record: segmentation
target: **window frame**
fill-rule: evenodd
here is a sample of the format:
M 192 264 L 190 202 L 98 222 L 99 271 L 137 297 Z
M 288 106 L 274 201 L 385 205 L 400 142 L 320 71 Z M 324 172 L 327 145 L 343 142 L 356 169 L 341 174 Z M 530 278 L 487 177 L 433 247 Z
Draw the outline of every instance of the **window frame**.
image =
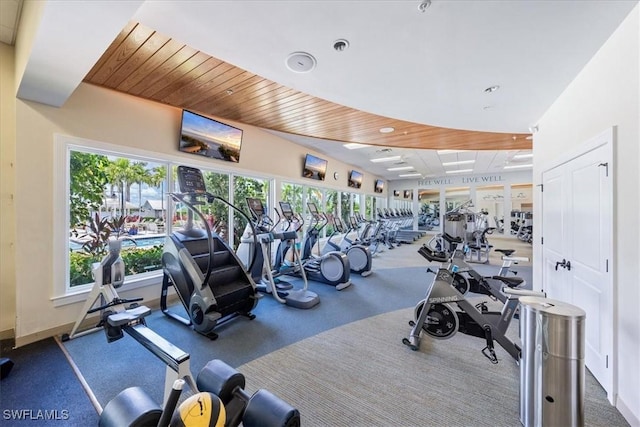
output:
M 174 188 L 172 168 L 179 165 L 189 165 L 207 171 L 229 175 L 229 202 L 233 203 L 234 191 L 233 184 L 236 176 L 263 180 L 269 183 L 269 201 L 273 207 L 280 195 L 283 183 L 302 186 L 303 190 L 303 210 L 306 214 L 307 191 L 312 186 L 321 192 L 324 210 L 327 191 L 350 192 L 346 189 L 330 187 L 314 186 L 305 180 L 265 173 L 260 175 L 251 170 L 241 168 L 237 165 L 213 164 L 197 157 L 191 158 L 180 153 L 161 153 L 58 133 L 53 134 L 53 177 L 51 190 L 53 195 L 52 241 L 52 260 L 53 282 L 50 299 L 55 307 L 59 307 L 80 302 L 84 302 L 93 285 L 89 284 L 73 286 L 69 286 L 69 224 L 70 156 L 71 150 L 101 155 L 125 157 L 135 161 L 153 162 L 167 167 L 166 190 Z M 127 291 L 160 284 L 162 277 L 161 269 L 127 277 Z M 173 207 L 169 200 L 167 190 L 167 218 L 173 217 Z M 170 234 L 172 230 L 171 221 L 166 221 L 166 234 Z M 229 207 L 229 220 L 233 221 L 235 212 Z M 341 215 L 344 208 L 338 196 L 338 207 Z M 354 193 L 361 197 L 368 193 Z M 232 234 L 229 243 L 233 244 Z

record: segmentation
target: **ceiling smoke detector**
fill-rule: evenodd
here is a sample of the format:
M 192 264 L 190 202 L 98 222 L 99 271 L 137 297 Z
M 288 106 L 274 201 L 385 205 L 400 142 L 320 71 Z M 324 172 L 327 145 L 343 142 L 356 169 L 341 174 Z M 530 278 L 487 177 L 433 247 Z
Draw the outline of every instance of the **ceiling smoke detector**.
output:
M 294 52 L 289 55 L 286 60 L 286 66 L 292 71 L 298 73 L 306 73 L 311 71 L 315 68 L 316 64 L 316 60 L 311 54 L 304 52 Z

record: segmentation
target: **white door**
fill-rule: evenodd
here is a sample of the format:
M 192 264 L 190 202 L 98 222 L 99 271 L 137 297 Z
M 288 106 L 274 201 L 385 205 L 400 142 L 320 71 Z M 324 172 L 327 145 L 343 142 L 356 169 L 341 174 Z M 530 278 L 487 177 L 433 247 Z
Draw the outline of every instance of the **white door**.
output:
M 571 295 L 563 279 L 563 269 L 556 267 L 566 256 L 567 227 L 565 221 L 567 206 L 565 172 L 563 167 L 557 167 L 543 173 L 543 213 L 542 217 L 543 231 L 543 289 L 549 298 L 564 301 L 571 300 Z
M 612 252 L 612 185 L 610 173 L 611 157 L 611 139 L 602 134 L 603 143 L 564 163 L 543 173 L 542 213 L 543 263 L 543 286 L 549 297 L 567 302 L 583 309 L 586 313 L 585 328 L 585 365 L 609 394 L 609 399 L 613 400 L 612 354 L 613 348 L 613 282 L 611 278 Z

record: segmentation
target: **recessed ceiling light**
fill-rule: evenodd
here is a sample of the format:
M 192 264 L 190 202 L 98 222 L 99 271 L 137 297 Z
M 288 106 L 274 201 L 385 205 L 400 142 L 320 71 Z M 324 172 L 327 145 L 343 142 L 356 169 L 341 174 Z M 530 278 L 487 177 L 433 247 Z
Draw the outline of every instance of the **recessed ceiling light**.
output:
M 437 153 L 438 154 L 440 155 L 445 154 L 450 154 L 464 152 L 468 150 L 438 150 Z
M 419 173 L 409 173 L 405 174 L 400 174 L 397 176 L 402 177 L 412 177 L 421 176 L 421 174 Z
M 485 93 L 492 93 L 498 90 L 501 87 L 498 85 L 494 85 L 489 87 L 484 90 Z
M 475 160 L 462 160 L 460 161 L 448 162 L 442 163 L 442 166 L 461 165 L 462 164 L 470 164 L 475 163 Z
M 532 164 L 526 164 L 522 165 L 512 165 L 504 166 L 503 170 L 504 169 L 512 169 L 525 168 L 529 168 L 533 166 Z
M 455 170 L 445 171 L 445 173 L 449 174 L 462 173 L 466 173 L 473 172 L 473 169 L 464 169 L 462 170 Z
M 316 64 L 316 60 L 311 54 L 304 52 L 294 52 L 289 55 L 286 59 L 286 65 L 291 71 L 299 73 L 306 73 L 311 71 L 315 68 Z
M 390 156 L 386 157 L 374 158 L 370 159 L 370 161 L 376 163 L 381 162 L 396 161 L 401 159 L 401 156 L 397 155 L 398 156 Z
M 342 145 L 349 150 L 359 149 L 367 147 L 370 147 L 370 145 L 357 143 L 347 143 Z
M 528 153 L 526 154 L 518 154 L 513 157 L 515 159 L 519 159 L 532 158 L 533 156 L 533 154 L 532 153 Z
M 228 89 L 226 92 L 227 95 L 231 95 L 233 94 L 233 90 L 232 89 Z
M 391 127 L 384 127 L 379 129 L 379 132 L 382 133 L 386 134 L 387 133 L 391 133 L 395 131 L 395 128 Z
M 399 166 L 401 167 L 397 167 L 387 168 L 388 171 L 399 171 L 410 170 L 414 169 L 413 166 Z
M 534 138 L 532 137 L 534 136 L 530 135 L 524 138 L 527 140 L 531 140 Z

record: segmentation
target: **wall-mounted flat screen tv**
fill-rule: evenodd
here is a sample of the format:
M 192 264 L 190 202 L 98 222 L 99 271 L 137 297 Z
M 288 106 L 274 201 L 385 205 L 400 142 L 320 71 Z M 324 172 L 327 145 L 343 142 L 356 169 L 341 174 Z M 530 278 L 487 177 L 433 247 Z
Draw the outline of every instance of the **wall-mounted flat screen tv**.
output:
M 203 116 L 183 109 L 179 148 L 180 151 L 199 155 L 210 158 L 233 162 L 239 162 L 243 131 L 234 127 Z
M 374 191 L 376 193 L 383 193 L 384 185 L 384 181 L 379 179 L 375 180 Z
M 307 154 L 304 163 L 302 176 L 306 178 L 314 179 L 323 181 L 325 180 L 327 165 L 327 160 L 319 158 L 310 154 Z
M 361 188 L 362 183 L 363 179 L 363 175 L 362 173 L 355 170 L 351 170 L 349 174 L 348 182 L 348 186 L 354 188 Z

